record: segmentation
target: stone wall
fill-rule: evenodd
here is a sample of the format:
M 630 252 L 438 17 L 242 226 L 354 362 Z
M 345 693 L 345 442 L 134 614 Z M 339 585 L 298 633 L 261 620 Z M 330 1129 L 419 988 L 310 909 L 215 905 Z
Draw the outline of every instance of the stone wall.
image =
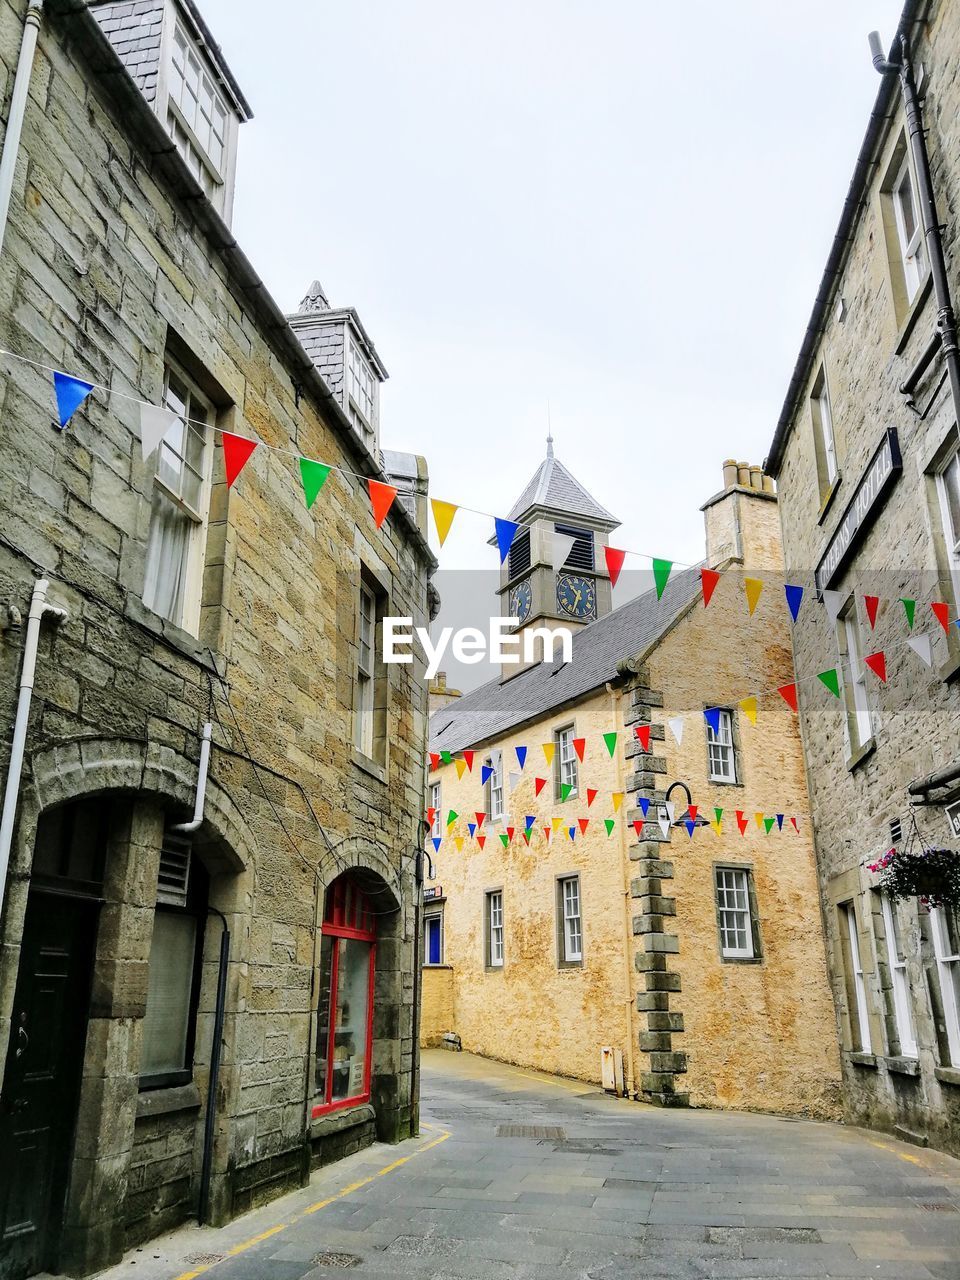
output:
M 450 964 L 435 966 L 424 966 L 422 973 L 422 1000 L 420 1014 L 420 1047 L 431 1047 L 439 1044 L 444 1034 L 456 1030 L 454 971 Z
M 926 915 L 909 903 L 899 908 L 919 1052 L 914 1076 L 898 1070 L 886 1016 L 883 944 L 868 893 L 876 881 L 865 867 L 893 844 L 890 822 L 899 818 L 910 838 L 910 783 L 958 761 L 960 651 L 955 633 L 945 637 L 929 610 L 930 600 L 949 601 L 952 619 L 960 610 L 949 568 L 935 474 L 956 440 L 955 415 L 939 359 L 932 362 L 915 393 L 918 412 L 912 412 L 898 389 L 931 339 L 937 317 L 928 279 L 910 303 L 900 267 L 889 187 L 904 154 L 904 123 L 897 93 L 891 121 L 880 139 L 863 206 L 801 388 L 778 469 L 786 568 L 791 581 L 812 585 L 812 576 L 887 428 L 897 430 L 904 471 L 868 513 L 852 556 L 829 585 L 843 597 L 855 596 L 864 653 L 886 652 L 887 683 L 866 674 L 872 733 L 864 750 L 850 751 L 843 708 L 816 686 L 815 673 L 840 661 L 835 631 L 821 606 L 804 607 L 793 634 L 800 704 L 835 1001 L 840 1025 L 847 1113 L 856 1123 L 906 1129 L 957 1152 L 960 1148 L 960 1064 L 949 1063 L 938 1045 L 937 1016 L 929 991 L 938 989 Z M 930 16 L 913 30 L 914 64 L 925 68 L 927 140 L 955 300 L 960 289 L 957 265 L 960 119 L 960 12 L 955 4 L 920 5 Z M 863 1059 L 852 1050 L 837 905 L 846 900 L 856 904 L 874 1053 Z M 832 403 L 839 473 L 838 482 L 825 492 L 818 471 L 810 397 L 822 367 Z M 918 599 L 915 632 L 931 636 L 934 665 L 929 670 L 910 649 L 901 597 Z M 950 832 L 939 806 L 915 812 L 919 830 L 928 842 L 947 844 Z M 870 627 L 862 604 L 865 593 L 883 598 L 875 629 Z

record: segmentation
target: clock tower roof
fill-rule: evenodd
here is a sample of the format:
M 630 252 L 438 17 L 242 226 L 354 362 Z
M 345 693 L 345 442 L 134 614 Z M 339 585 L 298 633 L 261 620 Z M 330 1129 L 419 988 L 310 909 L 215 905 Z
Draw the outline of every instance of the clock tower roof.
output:
M 509 512 L 509 519 L 526 523 L 538 512 L 561 518 L 568 517 L 583 521 L 600 528 L 611 530 L 619 526 L 620 521 L 599 504 L 585 488 L 554 455 L 552 437 L 547 438 L 547 455 Z

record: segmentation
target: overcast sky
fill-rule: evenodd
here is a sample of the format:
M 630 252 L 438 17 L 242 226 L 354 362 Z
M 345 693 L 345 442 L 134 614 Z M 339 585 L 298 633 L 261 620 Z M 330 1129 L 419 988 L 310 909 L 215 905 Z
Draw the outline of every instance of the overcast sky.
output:
M 291 311 L 316 276 L 333 304 L 356 306 L 391 375 L 382 393 L 382 444 L 427 456 L 433 496 L 504 515 L 544 454 L 549 401 L 557 455 L 624 524 L 613 544 L 691 563 L 702 555 L 701 503 L 721 486 L 721 462 L 729 455 L 759 464 L 767 451 L 878 84 L 867 50 L 866 33 L 876 26 L 890 44 L 901 0 L 805 0 L 790 7 L 765 0 L 690 0 L 682 6 L 636 0 L 402 0 L 201 0 L 202 10 L 256 113 L 241 133 L 234 225 L 239 241 L 282 307 Z M 443 550 L 443 567 L 495 567 L 489 522 L 463 514 Z

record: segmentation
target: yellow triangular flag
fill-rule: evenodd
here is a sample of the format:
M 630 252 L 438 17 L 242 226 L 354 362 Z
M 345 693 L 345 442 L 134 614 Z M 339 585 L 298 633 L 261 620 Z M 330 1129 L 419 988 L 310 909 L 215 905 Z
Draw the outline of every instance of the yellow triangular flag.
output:
M 464 773 L 467 767 L 467 762 L 461 758 L 457 758 L 455 763 L 458 779 L 462 779 Z
M 715 819 L 710 821 L 710 825 L 718 836 L 722 836 L 722 826 L 721 822 Z
M 763 588 L 763 584 L 762 580 L 751 578 L 744 578 L 744 584 L 748 605 L 750 615 L 753 615 L 758 601 Z
M 555 752 L 555 744 L 551 742 L 549 743 L 544 743 L 542 747 L 547 765 L 552 765 Z
M 462 852 L 464 843 L 465 842 L 464 837 L 454 837 L 454 843 L 458 852 Z
M 739 701 L 739 706 L 752 724 L 756 725 L 757 721 L 757 700 L 756 696 L 750 696 Z
M 756 812 L 755 815 L 755 819 L 758 829 L 762 829 L 763 825 L 764 814 L 761 812 Z
M 454 504 L 434 498 L 431 503 L 435 523 L 440 544 L 442 546 L 450 530 L 455 515 L 459 508 Z
M 552 817 L 552 826 L 554 833 L 558 830 L 563 821 L 562 815 L 561 817 Z
M 614 813 L 619 812 L 624 798 L 624 793 L 615 792 L 612 793 L 612 797 L 614 808 Z

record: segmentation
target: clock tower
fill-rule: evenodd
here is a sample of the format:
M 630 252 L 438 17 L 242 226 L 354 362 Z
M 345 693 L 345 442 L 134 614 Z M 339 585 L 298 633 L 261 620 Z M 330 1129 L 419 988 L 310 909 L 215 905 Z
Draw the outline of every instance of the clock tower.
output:
M 612 594 L 603 548 L 620 522 L 599 504 L 555 456 L 552 437 L 548 436 L 546 456 L 511 510 L 508 518 L 522 525 L 500 570 L 500 616 L 520 618 L 519 636 L 532 627 L 552 628 L 561 625 L 576 630 L 612 610 Z M 524 670 L 523 664 L 503 666 L 501 680 L 506 680 Z

